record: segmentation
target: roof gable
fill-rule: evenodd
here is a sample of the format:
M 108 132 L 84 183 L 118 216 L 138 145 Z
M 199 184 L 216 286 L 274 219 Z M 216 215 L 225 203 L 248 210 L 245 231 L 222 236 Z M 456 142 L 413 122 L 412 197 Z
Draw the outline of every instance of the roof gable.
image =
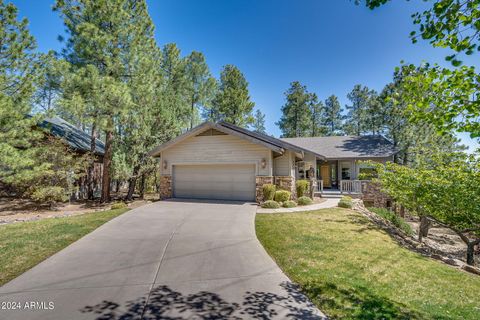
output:
M 275 152 L 282 154 L 287 150 L 291 150 L 297 153 L 302 153 L 307 152 L 315 154 L 317 157 L 324 158 L 321 154 L 314 152 L 267 135 L 255 132 L 224 122 L 215 123 L 211 122 L 205 122 L 174 139 L 159 146 L 150 151 L 148 155 L 156 157 L 163 151 L 184 140 L 192 136 L 201 134 L 205 131 L 211 129 L 235 136 L 253 143 L 261 145 Z

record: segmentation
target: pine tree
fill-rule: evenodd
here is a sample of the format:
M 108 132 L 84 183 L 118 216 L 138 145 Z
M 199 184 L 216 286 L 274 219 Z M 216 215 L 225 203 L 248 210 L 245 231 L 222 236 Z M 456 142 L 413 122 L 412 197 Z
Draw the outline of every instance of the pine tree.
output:
M 314 137 L 324 135 L 325 129 L 323 125 L 324 109 L 323 102 L 319 101 L 317 96 L 315 93 L 311 93 L 309 99 L 309 106 L 311 118 L 311 136 Z
M 276 123 L 280 128 L 282 132 L 282 137 L 300 137 L 309 136 L 311 132 L 311 113 L 309 106 L 310 96 L 305 86 L 302 85 L 297 81 L 291 83 L 290 88 L 285 92 L 286 102 L 284 106 L 282 106 L 282 116 L 279 122 Z
M 255 113 L 254 120 L 251 126 L 253 130 L 254 131 L 260 133 L 266 134 L 265 121 L 265 114 L 263 114 L 258 108 Z
M 355 85 L 353 89 L 347 96 L 350 101 L 351 101 L 351 105 L 347 105 L 346 108 L 348 111 L 346 118 L 346 122 L 345 131 L 349 134 L 359 136 L 363 134 L 367 131 L 366 121 L 367 122 L 369 102 L 370 96 L 370 90 L 365 86 Z
M 36 101 L 33 97 L 37 85 L 46 77 L 44 63 L 46 58 L 34 53 L 36 47 L 35 40 L 30 34 L 27 28 L 28 23 L 26 19 L 19 21 L 17 17 L 17 8 L 12 4 L 5 4 L 0 0 L 0 38 L 2 42 L 0 50 L 0 182 L 14 190 L 17 195 L 29 197 L 35 200 L 52 203 L 59 200 L 65 200 L 72 187 L 71 181 L 80 170 L 82 159 L 67 150 L 64 144 L 57 139 L 49 136 L 47 132 L 42 130 L 38 125 L 41 120 L 41 115 L 32 116 L 32 104 Z
M 194 50 L 190 55 L 186 57 L 186 66 L 187 90 L 190 97 L 190 130 L 199 120 L 199 110 L 208 109 L 213 99 L 215 91 L 216 81 L 211 75 L 203 54 Z
M 326 131 L 326 135 L 330 136 L 341 135 L 342 133 L 342 123 L 345 117 L 342 114 L 343 111 L 338 99 L 335 95 L 330 95 L 325 101 L 325 108 L 323 122 Z
M 70 36 L 64 54 L 68 61 L 77 69 L 90 68 L 89 72 L 96 83 L 101 82 L 103 89 L 94 104 L 96 112 L 95 125 L 99 130 L 103 130 L 105 138 L 105 152 L 103 164 L 102 191 L 102 201 L 109 201 L 112 166 L 116 129 L 122 126 L 121 120 L 128 118 L 124 115 L 134 108 L 143 108 L 137 104 L 129 89 L 129 80 L 142 71 L 135 67 L 143 58 L 147 58 L 150 50 L 145 51 L 146 48 L 154 49 L 156 42 L 152 41 L 153 25 L 148 15 L 145 1 L 123 0 L 104 1 L 86 0 L 58 0 L 54 8 L 60 12 Z
M 245 127 L 253 123 L 253 117 L 252 112 L 255 104 L 250 99 L 248 88 L 248 83 L 242 73 L 236 66 L 230 65 L 226 65 L 221 72 L 219 87 L 212 106 L 211 113 L 213 119 L 217 118 L 224 121 L 231 123 L 238 126 Z

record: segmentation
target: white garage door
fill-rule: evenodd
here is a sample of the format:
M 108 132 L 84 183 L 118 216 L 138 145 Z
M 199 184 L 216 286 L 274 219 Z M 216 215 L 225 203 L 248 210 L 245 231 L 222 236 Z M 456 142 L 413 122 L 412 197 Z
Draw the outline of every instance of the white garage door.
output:
M 215 199 L 226 200 L 232 200 L 255 201 L 255 165 L 173 165 L 173 189 L 174 197 L 181 198 Z

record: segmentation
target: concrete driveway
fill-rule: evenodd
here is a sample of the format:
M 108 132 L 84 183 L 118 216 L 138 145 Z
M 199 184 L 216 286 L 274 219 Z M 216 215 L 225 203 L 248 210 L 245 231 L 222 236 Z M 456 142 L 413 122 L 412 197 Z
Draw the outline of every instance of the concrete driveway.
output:
M 289 280 L 267 254 L 255 236 L 254 221 L 256 206 L 251 204 L 189 201 L 166 201 L 151 204 L 132 210 L 110 221 L 96 230 L 7 284 L 0 288 L 0 307 L 12 308 L 20 306 L 21 310 L 0 310 L 0 319 L 70 319 L 259 319 L 319 319 L 323 316 Z

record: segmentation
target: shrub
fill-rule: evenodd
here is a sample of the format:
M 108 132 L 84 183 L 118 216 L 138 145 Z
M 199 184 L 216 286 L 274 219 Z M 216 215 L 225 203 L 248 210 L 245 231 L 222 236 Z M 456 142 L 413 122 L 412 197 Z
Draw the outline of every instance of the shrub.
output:
M 283 204 L 283 207 L 288 208 L 296 207 L 297 205 L 294 201 L 288 200 L 289 201 L 285 201 Z
M 55 186 L 47 186 L 39 188 L 41 187 L 36 188 L 31 194 L 31 198 L 35 201 L 40 202 L 45 202 L 52 205 L 56 202 L 64 202 L 68 200 L 68 197 L 66 193 L 64 188 Z
M 262 188 L 263 195 L 264 199 L 264 201 L 273 200 L 274 198 L 275 193 L 276 189 L 276 186 L 272 184 L 264 184 Z
M 401 217 L 397 215 L 393 212 L 385 208 L 368 207 L 368 211 L 369 210 L 389 221 L 395 226 L 400 229 L 404 231 L 405 233 L 409 235 L 413 235 L 413 231 L 410 225 Z
M 286 190 L 278 190 L 280 191 L 276 191 L 275 194 L 274 200 L 278 202 L 284 202 L 290 200 L 291 192 L 290 192 Z
M 341 198 L 338 204 L 339 207 L 345 208 L 349 208 L 351 209 L 353 205 L 352 198 L 347 196 L 345 196 Z
M 127 207 L 127 205 L 123 202 L 118 202 L 111 205 L 111 207 L 112 211 L 114 209 L 122 209 Z
M 261 207 L 264 208 L 268 208 L 275 209 L 280 208 L 280 206 L 278 202 L 271 200 L 269 200 L 262 203 Z
M 306 196 L 301 196 L 303 197 L 299 197 L 297 203 L 298 201 L 298 205 L 309 205 L 313 203 L 313 200 L 310 198 Z
M 307 195 L 309 190 L 309 181 L 305 180 L 299 180 L 297 181 L 296 182 L 296 187 L 297 197 L 301 197 Z

